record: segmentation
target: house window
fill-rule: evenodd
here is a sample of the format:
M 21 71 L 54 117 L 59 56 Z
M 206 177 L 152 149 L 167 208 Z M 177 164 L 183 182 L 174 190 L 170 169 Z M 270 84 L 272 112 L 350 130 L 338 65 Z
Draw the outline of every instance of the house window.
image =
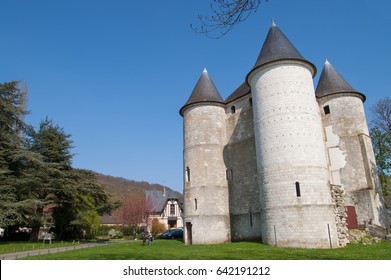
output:
M 295 183 L 296 189 L 296 193 L 297 197 L 301 197 L 300 187 L 300 183 L 298 182 Z
M 190 179 L 190 168 L 188 167 L 186 167 L 186 174 L 187 180 L 189 183 Z
M 231 106 L 231 112 L 233 115 L 236 111 L 236 110 L 235 106 Z
M 330 114 L 330 109 L 329 105 L 327 105 L 323 107 L 324 113 L 327 114 L 325 115 Z
M 171 216 L 175 216 L 175 204 L 170 204 L 170 214 Z
M 198 202 L 196 197 L 194 200 L 194 209 L 197 210 L 198 206 Z

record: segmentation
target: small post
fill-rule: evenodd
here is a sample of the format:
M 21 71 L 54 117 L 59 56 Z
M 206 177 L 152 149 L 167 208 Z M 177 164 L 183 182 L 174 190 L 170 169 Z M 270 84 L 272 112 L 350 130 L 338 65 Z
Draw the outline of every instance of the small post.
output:
M 327 224 L 328 229 L 328 233 L 329 239 L 330 247 L 332 250 L 332 244 L 331 237 L 330 228 L 329 224 Z
M 277 240 L 276 231 L 276 227 L 274 224 L 274 228 L 275 242 L 275 247 L 277 247 Z

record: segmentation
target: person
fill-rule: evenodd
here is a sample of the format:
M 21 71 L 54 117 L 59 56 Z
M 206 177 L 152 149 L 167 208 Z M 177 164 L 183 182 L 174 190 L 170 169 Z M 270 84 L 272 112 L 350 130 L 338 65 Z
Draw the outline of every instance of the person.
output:
M 147 237 L 147 233 L 144 231 L 143 231 L 142 235 L 143 247 L 145 245 Z
M 148 236 L 148 246 L 151 246 L 152 245 L 153 237 L 151 233 L 149 233 Z

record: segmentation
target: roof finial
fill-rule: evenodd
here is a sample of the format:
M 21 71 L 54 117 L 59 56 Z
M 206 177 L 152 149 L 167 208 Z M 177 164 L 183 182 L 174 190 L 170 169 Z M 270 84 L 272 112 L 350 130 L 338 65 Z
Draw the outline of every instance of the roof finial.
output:
M 207 70 L 205 66 L 203 72 L 207 73 Z
M 274 18 L 272 18 L 271 22 L 272 20 L 272 26 L 276 26 Z

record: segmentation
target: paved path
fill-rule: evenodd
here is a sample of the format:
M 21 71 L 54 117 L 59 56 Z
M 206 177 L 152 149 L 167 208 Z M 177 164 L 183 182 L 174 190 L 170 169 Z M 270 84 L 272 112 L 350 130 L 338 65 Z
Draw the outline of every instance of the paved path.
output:
M 107 243 L 89 243 L 70 246 L 54 248 L 46 249 L 42 249 L 29 251 L 17 252 L 5 254 L 0 254 L 0 260 L 13 260 L 24 257 L 37 255 L 55 253 L 68 251 L 80 249 L 93 247 L 98 246 L 102 246 L 108 244 L 114 244 L 111 242 Z

